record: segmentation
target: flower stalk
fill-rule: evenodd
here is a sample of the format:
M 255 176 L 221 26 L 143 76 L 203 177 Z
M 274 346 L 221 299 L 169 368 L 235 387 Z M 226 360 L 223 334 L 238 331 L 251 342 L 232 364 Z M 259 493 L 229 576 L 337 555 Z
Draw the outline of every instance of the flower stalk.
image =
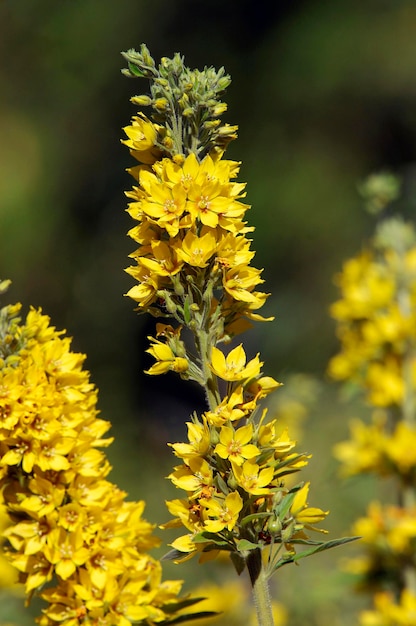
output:
M 257 313 L 270 295 L 259 290 L 262 271 L 250 265 L 255 254 L 246 235 L 254 230 L 246 223 L 245 184 L 236 181 L 240 163 L 223 158 L 228 143 L 236 137 L 237 127 L 221 123 L 219 117 L 227 108 L 220 98 L 231 81 L 223 69 L 190 70 L 178 53 L 156 65 L 144 44 L 138 52 L 131 50 L 123 54 L 128 63 L 125 75 L 149 79 L 149 93 L 132 98 L 133 103 L 150 107 L 149 118 L 140 112 L 124 130 L 128 138 L 123 141 L 139 164 L 129 170 L 137 183 L 126 195 L 130 200 L 128 211 L 135 223 L 129 234 L 139 247 L 130 255 L 135 263 L 126 270 L 137 282 L 127 293 L 137 304 L 137 311 L 165 319 L 169 323 L 158 323 L 148 352 L 157 360 L 146 373 L 156 375 L 172 371 L 203 386 L 208 404 L 202 415 L 193 414 L 188 424 L 188 441 L 170 444 L 179 462 L 168 478 L 185 494 L 166 503 L 173 519 L 162 526 L 186 529 L 171 545 L 173 549 L 165 556 L 179 562 L 198 554 L 202 562 L 227 551 L 239 575 L 248 568 L 260 626 L 273 625 L 268 588 L 269 577 L 283 565 L 351 540 L 347 538 L 328 542 L 312 540 L 308 532 L 326 532 L 314 526 L 325 519 L 327 512 L 308 505 L 309 483 L 288 484 L 286 477 L 305 468 L 309 455 L 294 452 L 295 444 L 285 430 L 279 431 L 276 420 L 267 420 L 267 409 L 262 408 L 261 401 L 281 385 L 263 372 L 259 354 L 249 358 L 242 344 L 228 346 L 255 321 L 268 322 L 272 320 Z M 186 342 L 182 337 L 182 329 L 188 329 Z

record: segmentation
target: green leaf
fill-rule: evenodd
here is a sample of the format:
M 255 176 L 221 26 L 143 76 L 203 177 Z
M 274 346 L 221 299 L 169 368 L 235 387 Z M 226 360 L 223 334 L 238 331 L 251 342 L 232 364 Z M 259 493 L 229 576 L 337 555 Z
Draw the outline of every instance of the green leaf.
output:
M 237 552 L 231 552 L 230 557 L 238 575 L 242 575 L 241 574 L 244 570 L 246 566 L 246 561 L 242 555 Z
M 191 320 L 190 304 L 189 299 L 189 295 L 188 295 L 185 297 L 183 310 L 184 320 L 187 325 Z
M 176 602 L 170 602 L 165 605 L 163 609 L 165 613 L 175 613 L 198 603 L 207 599 L 204 597 L 194 597 L 190 596 Z
M 215 544 L 216 547 L 221 547 L 222 549 L 226 549 L 231 550 L 230 542 L 226 540 L 218 534 L 209 532 L 202 532 L 195 535 L 192 540 L 195 543 L 208 543 Z M 210 549 L 216 549 L 214 547 Z
M 250 541 L 246 539 L 242 539 L 238 541 L 237 542 L 237 548 L 239 552 L 247 551 L 259 548 L 261 548 L 261 546 Z
M 230 491 L 230 490 L 224 480 L 218 472 L 215 477 L 213 482 L 214 484 L 218 489 L 220 491 L 226 495 L 228 495 Z
M 128 66 L 129 70 L 134 76 L 139 77 L 144 77 L 145 75 L 141 69 L 134 64 L 130 62 L 128 62 Z
M 186 555 L 188 553 L 173 549 L 171 550 L 161 557 L 161 560 L 172 560 L 183 559 Z
M 240 522 L 241 527 L 242 526 L 247 525 L 250 521 L 255 520 L 266 517 L 269 517 L 273 514 L 270 512 L 260 512 L 258 513 L 254 513 L 244 517 Z
M 335 547 L 354 541 L 361 537 L 354 536 L 331 540 L 326 542 L 316 542 L 313 547 L 303 551 L 294 554 L 287 558 L 281 558 L 273 569 L 275 571 L 284 565 L 288 563 L 299 561 L 301 559 L 316 553 L 324 551 L 329 549 Z
M 201 611 L 203 612 L 186 614 L 177 617 L 171 620 L 159 622 L 159 624 L 168 626 L 185 622 L 192 620 L 215 616 L 219 614 L 219 613 L 211 611 Z

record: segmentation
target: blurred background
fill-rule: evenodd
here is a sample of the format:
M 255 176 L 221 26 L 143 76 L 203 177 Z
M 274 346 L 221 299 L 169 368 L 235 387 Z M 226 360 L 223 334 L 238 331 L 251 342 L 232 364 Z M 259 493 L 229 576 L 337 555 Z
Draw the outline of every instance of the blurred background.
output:
M 263 311 L 277 320 L 257 327 L 242 339 L 249 353 L 261 352 L 266 372 L 285 383 L 281 396 L 308 405 L 299 432 L 302 447 L 315 455 L 303 478 L 312 480 L 311 503 L 333 512 L 326 527 L 341 535 L 375 491 L 372 483 L 340 483 L 330 450 L 333 443 L 346 436 L 348 417 L 364 409 L 341 402 L 325 374 L 326 364 L 338 347 L 327 308 L 337 295 L 332 278 L 347 257 L 356 253 L 373 230 L 373 219 L 364 212 L 357 191 L 358 182 L 374 171 L 391 168 L 404 179 L 403 211 L 408 218 L 414 212 L 416 195 L 416 4 L 413 0 L 284 0 L 271 3 L 261 0 L 151 0 L 0 0 L 0 277 L 13 280 L 10 299 L 43 308 L 58 328 L 67 328 L 75 349 L 88 354 L 87 366 L 100 390 L 101 415 L 112 422 L 116 441 L 108 453 L 114 466 L 113 478 L 135 498 L 147 499 L 147 517 L 157 524 L 169 518 L 161 500 L 178 495 L 164 478 L 173 466 L 167 441 L 183 440 L 190 411 L 204 406 L 200 391 L 172 376 L 147 378 L 141 371 L 149 366 L 146 336 L 154 332 L 154 320 L 136 316 L 133 302 L 122 296 L 134 283 L 123 271 L 135 244 L 125 236 L 131 225 L 123 192 L 133 184 L 125 169 L 133 163 L 119 139 L 135 110 L 128 98 L 145 91 L 145 83 L 124 78 L 119 71 L 124 65 L 120 51 L 146 43 L 155 59 L 181 51 L 190 67 L 224 66 L 233 80 L 225 98 L 230 106 L 223 120 L 240 126 L 239 139 L 230 146 L 227 157 L 243 161 L 239 180 L 247 182 L 248 219 L 255 228 L 256 267 L 264 267 L 265 289 L 273 293 Z M 287 606 L 290 624 L 352 624 L 356 604 L 337 569 L 338 552 L 319 555 L 277 576 L 276 596 Z M 168 575 L 205 582 L 223 580 L 224 572 L 191 564 L 167 568 Z M 27 619 L 14 604 L 6 619 Z

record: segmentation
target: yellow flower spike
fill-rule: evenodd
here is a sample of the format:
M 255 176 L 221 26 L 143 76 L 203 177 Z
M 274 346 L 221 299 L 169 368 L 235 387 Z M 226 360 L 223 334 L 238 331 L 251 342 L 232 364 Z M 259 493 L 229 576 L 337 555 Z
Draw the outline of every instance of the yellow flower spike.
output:
M 220 442 L 216 446 L 214 452 L 224 459 L 228 459 L 238 465 L 241 465 L 246 459 L 250 459 L 259 455 L 260 451 L 258 447 L 253 444 L 249 443 L 252 439 L 253 433 L 253 426 L 251 423 L 239 428 L 236 432 L 232 427 L 222 426 L 219 434 Z
M 201 506 L 205 508 L 208 518 L 204 522 L 204 528 L 209 532 L 219 532 L 226 528 L 231 531 L 237 523 L 240 511 L 242 510 L 243 505 L 243 501 L 237 490 L 228 494 L 223 502 L 221 502 L 213 498 L 209 499 L 201 499 L 200 502 Z
M 259 375 L 263 364 L 259 359 L 259 354 L 246 364 L 246 354 L 241 344 L 235 348 L 225 357 L 221 350 L 215 347 L 212 348 L 211 363 L 211 368 L 216 375 L 224 380 L 232 382 L 235 381 L 241 381 L 254 378 Z

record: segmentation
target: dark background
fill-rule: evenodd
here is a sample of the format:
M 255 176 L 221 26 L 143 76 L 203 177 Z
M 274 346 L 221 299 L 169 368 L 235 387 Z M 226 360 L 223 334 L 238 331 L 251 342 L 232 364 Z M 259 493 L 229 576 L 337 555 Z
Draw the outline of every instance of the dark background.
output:
M 358 251 L 373 229 L 373 220 L 362 209 L 356 185 L 371 172 L 389 168 L 404 177 L 404 200 L 401 207 L 409 218 L 415 210 L 416 105 L 416 3 L 412 0 L 302 0 L 270 3 L 265 1 L 137 0 L 0 0 L 0 277 L 13 279 L 10 299 L 43 308 L 58 328 L 67 328 L 76 350 L 88 353 L 87 365 L 100 389 L 102 416 L 112 421 L 117 442 L 110 452 L 118 479 L 137 497 L 149 496 L 152 517 L 160 514 L 156 501 L 168 487 L 157 463 L 172 464 L 165 442 L 184 437 L 184 423 L 193 409 L 204 406 L 200 391 L 172 376 L 150 378 L 140 372 L 149 365 L 146 335 L 154 333 L 154 320 L 135 315 L 133 302 L 122 296 L 134 282 L 122 271 L 135 244 L 125 234 L 132 225 L 123 192 L 133 184 L 125 169 L 133 162 L 119 138 L 135 111 L 128 98 L 146 91 L 146 82 L 125 79 L 120 72 L 124 64 L 119 52 L 146 42 L 155 59 L 181 51 L 190 67 L 224 66 L 234 79 L 225 98 L 230 106 L 223 119 L 240 127 L 239 139 L 230 146 L 227 157 L 243 161 L 239 180 L 247 182 L 248 220 L 257 228 L 253 236 L 257 267 L 264 267 L 265 289 L 273 293 L 263 311 L 278 318 L 272 324 L 258 324 L 243 340 L 249 354 L 261 350 L 266 372 L 284 382 L 294 372 L 307 372 L 326 384 L 325 367 L 337 346 L 327 308 L 337 294 L 332 282 L 344 259 Z M 318 451 L 329 455 L 328 441 L 336 430 L 333 419 L 328 430 L 324 406 L 316 422 L 311 421 L 304 439 L 315 438 Z

